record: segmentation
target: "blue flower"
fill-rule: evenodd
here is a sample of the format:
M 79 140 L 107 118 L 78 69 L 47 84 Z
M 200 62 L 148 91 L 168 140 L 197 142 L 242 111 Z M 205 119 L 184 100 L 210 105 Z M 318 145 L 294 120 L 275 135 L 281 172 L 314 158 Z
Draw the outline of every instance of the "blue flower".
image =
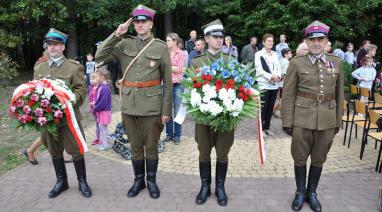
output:
M 246 80 L 247 81 L 248 81 L 248 77 L 249 77 L 247 73 L 243 73 L 242 76 L 242 78 Z
M 227 70 L 223 70 L 221 74 L 224 79 L 229 78 L 231 75 L 229 71 Z
M 239 77 L 235 77 L 234 80 L 236 82 L 241 82 L 243 80 Z
M 233 78 L 234 77 L 238 77 L 239 75 L 238 71 L 234 70 L 232 73 Z
M 247 80 L 250 85 L 253 85 L 254 83 L 255 82 L 253 78 L 249 77 L 249 79 Z
M 210 67 L 208 66 L 203 66 L 201 69 L 202 74 L 204 74 L 208 75 L 210 72 Z
M 243 86 L 248 89 L 249 88 L 252 86 L 247 82 L 243 85 Z
M 211 75 L 215 76 L 216 74 L 216 70 L 215 69 L 211 69 L 210 74 Z
M 220 66 L 217 62 L 215 62 L 210 65 L 212 66 L 210 66 L 212 70 L 218 70 Z
M 235 69 L 235 65 L 236 66 L 234 59 L 233 61 L 229 62 L 228 66 L 231 70 Z

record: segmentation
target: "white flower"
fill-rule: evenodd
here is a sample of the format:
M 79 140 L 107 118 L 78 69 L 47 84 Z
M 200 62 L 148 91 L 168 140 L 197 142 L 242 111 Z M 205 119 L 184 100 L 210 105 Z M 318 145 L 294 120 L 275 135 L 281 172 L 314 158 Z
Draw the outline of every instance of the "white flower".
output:
M 204 103 L 208 103 L 211 99 L 208 95 L 205 95 L 202 100 L 203 100 Z
M 234 101 L 233 106 L 234 110 L 238 112 L 241 112 L 244 104 L 244 101 L 242 99 L 236 98 Z
M 53 90 L 49 88 L 45 88 L 44 91 L 44 96 L 48 99 L 50 100 L 51 96 L 54 95 L 54 91 Z
M 234 90 L 230 88 L 228 90 L 224 88 L 223 88 L 219 90 L 219 99 L 221 99 L 223 101 L 231 100 L 232 101 L 236 98 L 236 94 L 235 90 Z
M 208 105 L 204 103 L 200 104 L 200 110 L 202 113 L 206 113 L 209 112 Z
M 199 106 L 201 103 L 201 96 L 197 91 L 196 89 L 192 89 L 191 94 L 191 105 L 194 107 Z
M 222 107 L 217 103 L 215 101 L 211 100 L 211 101 L 207 103 L 209 111 L 210 112 L 212 116 L 216 116 L 222 112 L 223 111 L 223 107 Z
M 203 85 L 202 90 L 204 94 L 207 94 L 211 88 L 212 87 L 208 84 L 204 84 L 206 85 Z
M 241 113 L 237 112 L 233 112 L 232 111 L 231 116 L 236 117 Z
M 44 92 L 44 89 L 42 85 L 41 84 L 37 84 L 35 90 L 36 93 L 41 94 Z

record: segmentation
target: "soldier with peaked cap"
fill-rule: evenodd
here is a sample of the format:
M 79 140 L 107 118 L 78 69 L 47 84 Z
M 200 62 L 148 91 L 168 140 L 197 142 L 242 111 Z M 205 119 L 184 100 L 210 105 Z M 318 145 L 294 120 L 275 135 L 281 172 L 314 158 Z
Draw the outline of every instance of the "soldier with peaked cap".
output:
M 68 37 L 67 35 L 53 28 L 44 36 L 44 42 L 47 46 L 48 59 L 35 65 L 34 70 L 34 79 L 37 80 L 43 78 L 56 79 L 60 79 L 65 81 L 69 87 L 73 88 L 73 91 L 76 97 L 76 102 L 73 107 L 77 121 L 81 131 L 83 131 L 80 123 L 81 117 L 79 108 L 83 103 L 86 97 L 86 88 L 83 76 L 83 67 L 79 62 L 72 60 L 66 58 L 63 54 Z M 64 162 L 63 153 L 64 149 L 72 156 L 79 184 L 79 189 L 84 197 L 88 197 L 92 194 L 86 180 L 86 172 L 84 156 L 82 155 L 79 147 L 65 120 L 62 125 L 59 126 L 57 139 L 52 135 L 45 131 L 41 131 L 41 139 L 44 145 L 48 150 L 52 158 L 57 181 L 54 187 L 49 193 L 49 198 L 53 198 L 69 188 L 68 183 L 66 170 Z
M 341 59 L 332 55 L 325 53 L 324 49 L 328 41 L 329 26 L 317 21 L 313 21 L 305 30 L 306 43 L 309 49 L 309 54 L 302 56 L 297 56 L 291 60 L 285 77 L 283 93 L 282 122 L 283 129 L 287 134 L 292 136 L 292 141 L 291 150 L 294 161 L 294 167 L 297 190 L 292 205 L 292 210 L 300 211 L 305 200 L 310 204 L 310 208 L 314 211 L 321 211 L 321 205 L 317 197 L 316 191 L 324 163 L 333 141 L 334 136 L 338 132 L 341 125 L 343 98 L 344 100 L 343 85 L 344 79 L 343 72 L 343 68 Z M 305 190 L 306 180 L 306 163 L 309 156 L 311 160 L 307 188 Z
M 147 185 L 149 191 L 150 197 L 156 199 L 160 197 L 160 192 L 156 182 L 156 176 L 158 164 L 158 150 L 157 145 L 165 123 L 169 120 L 172 106 L 172 72 L 169 52 L 166 45 L 163 41 L 154 38 L 151 31 L 155 14 L 155 11 L 140 4 L 138 7 L 134 9 L 129 20 L 119 26 L 98 48 L 95 56 L 97 62 L 106 61 L 110 61 L 116 59 L 121 62 L 123 73 L 125 77 L 120 81 L 122 120 L 125 127 L 129 131 L 128 136 L 132 151 L 132 161 L 135 177 L 133 185 L 129 190 L 127 194 L 128 197 L 135 197 L 142 189 L 146 188 L 145 177 L 145 165 L 146 163 Z M 137 33 L 137 37 L 126 36 L 126 34 L 132 22 Z M 131 64 L 130 70 L 125 70 L 134 59 L 136 61 Z
M 234 141 L 234 130 L 227 132 L 216 132 L 206 123 L 195 123 L 195 139 L 198 145 L 199 155 L 199 167 L 201 182 L 201 188 L 196 198 L 196 204 L 203 204 L 211 194 L 211 190 L 210 186 L 211 182 L 211 159 L 210 155 L 213 147 L 215 147 L 217 157 L 216 168 L 216 185 L 215 194 L 217 197 L 217 201 L 219 205 L 224 206 L 227 204 L 228 199 L 226 195 L 224 186 L 228 167 L 228 155 L 231 147 Z M 198 68 L 222 58 L 225 63 L 229 63 L 230 59 L 229 55 L 224 54 L 221 50 L 223 44 L 224 28 L 220 20 L 216 20 L 202 27 L 205 37 L 204 37 L 208 45 L 208 49 L 202 54 L 194 58 L 191 63 L 192 67 Z

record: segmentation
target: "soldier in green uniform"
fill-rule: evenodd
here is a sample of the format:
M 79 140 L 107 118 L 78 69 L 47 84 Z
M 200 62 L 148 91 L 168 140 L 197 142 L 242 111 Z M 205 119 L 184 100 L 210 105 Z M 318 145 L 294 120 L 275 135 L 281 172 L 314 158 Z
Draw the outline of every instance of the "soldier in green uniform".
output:
M 82 127 L 80 123 L 81 117 L 79 108 L 84 102 L 86 95 L 86 88 L 83 73 L 83 67 L 79 62 L 68 59 L 63 55 L 67 39 L 67 35 L 59 31 L 52 28 L 44 37 L 44 41 L 47 45 L 47 50 L 49 58 L 47 61 L 37 64 L 34 68 L 34 79 L 37 80 L 43 78 L 56 79 L 60 79 L 66 82 L 67 86 L 72 88 L 76 97 L 76 101 L 73 107 L 79 126 L 83 134 Z M 48 150 L 51 156 L 56 174 L 57 181 L 54 187 L 49 193 L 49 197 L 53 198 L 69 188 L 67 179 L 67 175 L 63 155 L 64 148 L 73 158 L 79 184 L 79 189 L 84 197 L 90 197 L 92 193 L 86 181 L 86 173 L 84 156 L 82 155 L 75 139 L 64 119 L 58 130 L 58 139 L 56 139 L 50 134 L 45 131 L 41 131 L 41 138 L 44 145 Z
M 166 46 L 165 42 L 154 38 L 151 31 L 155 14 L 155 11 L 140 4 L 132 13 L 130 19 L 118 27 L 99 47 L 96 53 L 96 62 L 115 60 L 116 59 L 120 61 L 124 72 L 124 78 L 120 82 L 122 97 L 121 103 L 122 119 L 125 128 L 128 129 L 128 136 L 132 151 L 132 161 L 135 177 L 133 186 L 129 189 L 127 197 L 135 197 L 140 191 L 146 187 L 145 178 L 145 164 L 146 162 L 147 186 L 149 191 L 150 197 L 156 199 L 160 197 L 160 192 L 156 182 L 156 175 L 158 164 L 158 152 L 157 145 L 164 125 L 169 119 L 171 113 L 172 97 L 172 90 L 171 65 L 169 52 Z M 132 22 L 137 33 L 137 37 L 126 36 L 126 34 Z M 133 59 L 136 59 L 129 70 L 126 69 Z M 147 49 L 141 52 L 147 45 Z
M 321 205 L 317 198 L 316 191 L 321 174 L 323 165 L 326 159 L 336 133 L 338 132 L 341 125 L 342 107 L 344 97 L 343 88 L 343 83 L 344 79 L 342 63 L 341 59 L 329 54 L 324 53 L 324 49 L 328 41 L 329 26 L 317 21 L 313 21 L 305 30 L 306 42 L 310 52 L 306 55 L 293 58 L 290 62 L 285 79 L 283 93 L 282 122 L 283 129 L 287 134 L 292 136 L 292 141 L 291 150 L 294 161 L 294 167 L 297 190 L 292 205 L 292 210 L 300 211 L 305 200 L 309 203 L 312 211 L 321 211 Z M 311 160 L 307 188 L 305 190 L 306 178 L 306 163 L 309 156 Z
M 234 130 L 227 132 L 216 132 L 206 123 L 195 123 L 195 139 L 198 145 L 199 155 L 199 167 L 201 182 L 201 188 L 199 193 L 196 198 L 196 204 L 204 204 L 211 192 L 210 186 L 211 182 L 211 158 L 210 156 L 212 148 L 215 147 L 217 157 L 216 168 L 216 187 L 215 194 L 217 198 L 218 205 L 225 206 L 228 200 L 225 191 L 224 185 L 228 167 L 228 154 L 234 141 Z M 191 63 L 193 68 L 199 68 L 207 64 L 211 64 L 212 62 L 222 58 L 225 63 L 229 63 L 230 57 L 222 52 L 221 48 L 223 44 L 224 30 L 223 26 L 220 20 L 216 20 L 202 27 L 208 47 L 207 51 L 199 56 L 194 58 Z

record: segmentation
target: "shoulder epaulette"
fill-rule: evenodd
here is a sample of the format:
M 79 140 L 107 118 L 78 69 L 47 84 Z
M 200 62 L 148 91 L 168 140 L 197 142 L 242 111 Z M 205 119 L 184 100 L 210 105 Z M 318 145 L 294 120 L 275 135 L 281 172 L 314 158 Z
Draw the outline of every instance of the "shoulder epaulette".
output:
M 82 64 L 78 61 L 71 59 L 66 60 L 72 63 L 77 65 L 81 65 Z
M 154 38 L 156 43 L 157 42 L 158 42 L 162 44 L 166 45 L 166 42 L 160 39 L 156 38 Z

